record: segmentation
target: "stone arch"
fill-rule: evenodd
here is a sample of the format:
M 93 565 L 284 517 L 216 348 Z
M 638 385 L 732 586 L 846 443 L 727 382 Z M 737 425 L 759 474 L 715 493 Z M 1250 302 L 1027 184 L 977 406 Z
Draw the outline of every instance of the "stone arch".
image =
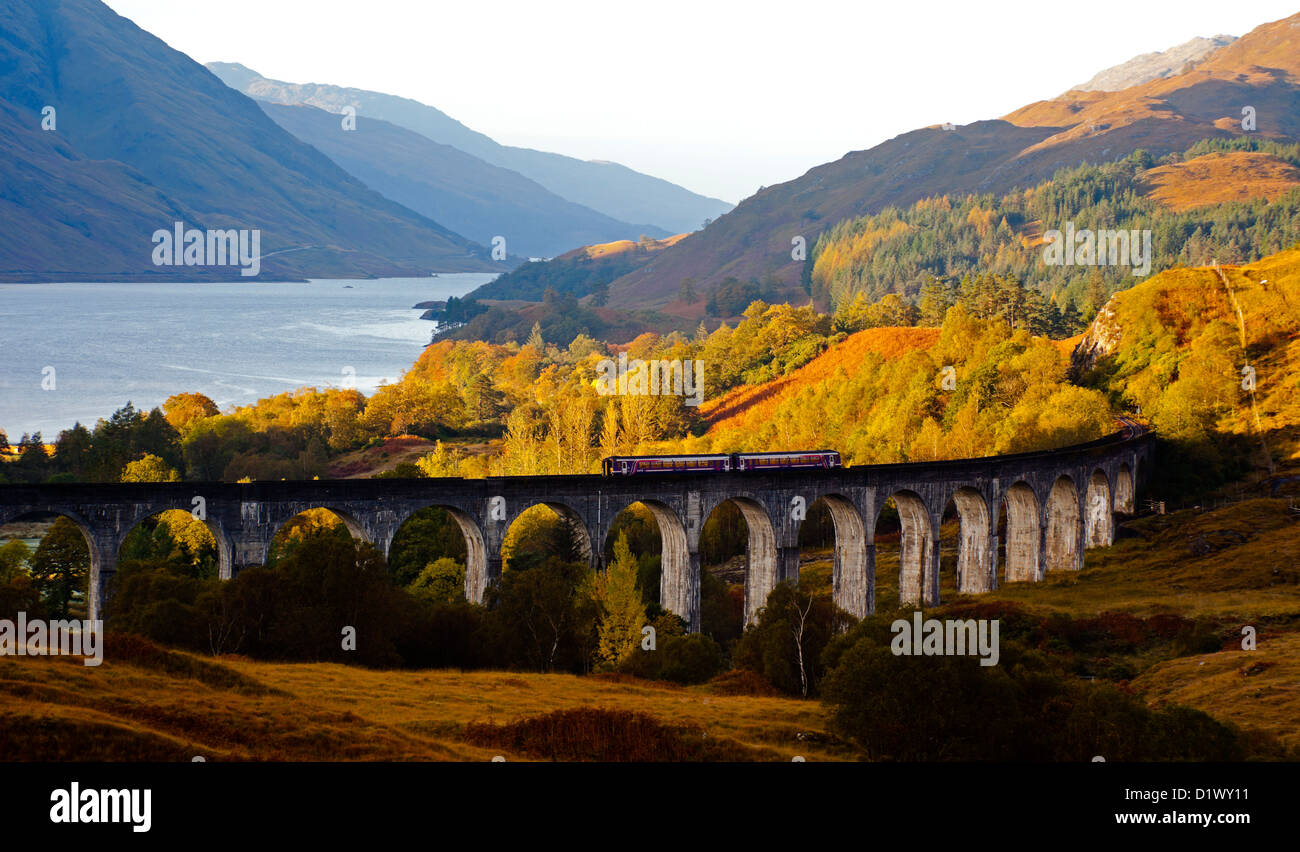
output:
M 699 589 L 698 560 L 693 564 L 684 523 L 673 508 L 661 501 L 648 499 L 629 502 L 613 514 L 615 518 L 637 503 L 645 506 L 654 518 L 660 534 L 661 549 L 660 606 L 685 620 L 693 632 L 699 629 Z
M 403 525 L 417 513 L 426 509 L 439 509 L 445 511 L 455 523 L 464 537 L 466 549 L 466 570 L 464 588 L 466 599 L 473 603 L 482 603 L 489 579 L 488 572 L 486 540 L 482 529 L 470 513 L 459 507 L 441 503 L 432 503 L 410 512 L 398 523 L 392 537 L 394 542 L 400 533 Z M 391 553 L 391 540 L 388 546 Z
M 217 560 L 217 578 L 223 580 L 230 580 L 233 575 L 233 544 L 219 523 L 211 515 L 199 520 L 213 537 Z M 181 511 L 193 517 L 191 508 L 186 506 L 160 508 L 139 514 L 114 544 L 114 552 L 120 561 L 121 551 L 131 533 L 147 521 L 154 519 L 169 511 Z
M 1081 518 L 1078 491 L 1073 479 L 1068 475 L 1061 475 L 1054 483 L 1047 499 L 1045 571 L 1077 570 L 1082 566 L 1081 537 Z
M 1136 507 L 1135 493 L 1135 475 L 1129 464 L 1125 462 L 1120 464 L 1117 472 L 1115 489 L 1114 510 L 1124 514 L 1134 514 Z
M 1114 542 L 1114 527 L 1113 506 L 1110 482 L 1104 471 L 1097 469 L 1090 475 L 1085 497 L 1085 548 L 1109 546 Z
M 87 619 L 93 621 L 104 617 L 103 609 L 107 599 L 108 584 L 116 570 L 116 545 L 112 542 L 97 540 L 93 532 L 93 527 L 86 518 L 73 510 L 52 506 L 24 507 L 0 515 L 0 526 L 27 520 L 32 521 L 47 520 L 53 517 L 64 517 L 76 526 L 87 546 L 89 561 L 86 594 Z
M 809 507 L 819 502 L 826 506 L 831 518 L 835 541 L 832 580 L 833 599 L 838 606 L 858 618 L 864 618 L 874 611 L 874 574 L 868 564 L 866 530 L 861 514 L 851 500 L 841 494 L 829 493 L 820 495 Z M 793 579 L 797 579 L 798 571 L 796 562 Z
M 350 513 L 332 506 L 311 507 L 314 508 L 324 508 L 329 510 L 341 519 L 350 534 L 355 540 L 370 543 L 374 543 L 368 532 L 362 524 Z
M 587 561 L 594 571 L 598 566 L 600 555 L 599 550 L 593 540 L 593 536 L 581 514 L 577 510 L 565 503 L 552 500 L 536 500 L 523 505 L 520 509 L 509 516 L 502 530 L 497 555 L 498 560 L 503 556 L 499 549 L 504 546 L 511 529 L 524 513 L 535 506 L 545 506 L 557 515 L 573 534 L 581 557 Z M 497 578 L 489 576 L 489 582 Z
M 989 506 L 983 495 L 976 488 L 962 487 L 956 490 L 952 497 L 958 512 L 960 527 L 957 569 L 957 589 L 960 594 L 990 592 L 995 585 L 996 551 L 995 546 L 991 546 L 992 536 Z
M 775 531 L 769 512 L 763 504 L 751 497 L 739 496 L 721 499 L 701 515 L 706 521 L 722 503 L 730 503 L 739 509 L 747 527 L 746 555 L 745 598 L 744 608 L 746 625 L 753 623 L 759 609 L 764 606 L 770 593 L 781 580 Z
M 1043 575 L 1040 557 L 1041 531 L 1038 500 L 1032 488 L 1023 481 L 1017 481 L 1002 495 L 1007 514 L 1005 553 L 1005 582 L 1039 581 Z
M 891 495 L 899 515 L 901 527 L 901 537 L 899 555 L 899 589 L 900 605 L 938 604 L 939 600 L 938 585 L 937 542 L 932 519 L 924 501 L 916 492 L 901 489 Z
M 324 509 L 337 516 L 343 523 L 352 537 L 359 541 L 374 543 L 363 525 L 350 513 L 333 505 L 326 504 L 298 506 L 292 512 L 278 521 L 274 522 L 271 537 L 272 541 L 279 534 L 284 527 L 294 519 L 305 512 L 317 509 Z
M 330 504 L 296 505 L 284 516 L 269 525 L 269 534 L 261 545 L 260 564 L 265 565 L 269 561 L 272 547 L 276 539 L 294 519 L 306 512 L 321 509 L 328 511 L 340 519 L 350 535 L 355 541 L 376 544 L 363 525 L 349 512 Z
M 574 534 L 582 556 L 587 559 L 593 568 L 597 568 L 600 556 L 599 551 L 595 543 L 582 515 L 572 507 L 565 503 L 553 501 L 542 501 L 541 504 L 552 510 L 561 518 Z

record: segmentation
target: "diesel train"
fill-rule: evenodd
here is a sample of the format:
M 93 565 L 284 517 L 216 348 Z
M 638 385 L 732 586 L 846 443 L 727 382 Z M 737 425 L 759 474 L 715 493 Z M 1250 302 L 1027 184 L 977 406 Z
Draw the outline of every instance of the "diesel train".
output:
M 842 467 L 839 452 L 828 450 L 815 451 L 633 456 L 615 456 L 602 459 L 602 471 L 605 476 L 631 475 L 655 473 L 696 473 L 784 469 L 833 468 Z

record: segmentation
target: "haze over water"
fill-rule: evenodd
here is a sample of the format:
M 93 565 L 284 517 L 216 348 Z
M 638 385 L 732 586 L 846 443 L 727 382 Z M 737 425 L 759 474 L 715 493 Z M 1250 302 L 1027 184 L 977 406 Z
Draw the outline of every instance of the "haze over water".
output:
M 496 276 L 490 273 L 443 274 L 436 278 L 333 279 L 296 283 L 96 283 L 0 284 L 0 426 L 16 444 L 22 433 L 40 431 L 47 443 L 78 420 L 90 428 L 129 401 L 146 412 L 177 392 L 205 393 L 222 409 L 304 386 L 342 387 L 348 366 L 355 370 L 355 388 L 369 396 L 382 381 L 395 382 L 417 359 L 435 327 L 412 304 L 463 295 Z M 55 367 L 55 390 L 42 390 L 43 369 Z

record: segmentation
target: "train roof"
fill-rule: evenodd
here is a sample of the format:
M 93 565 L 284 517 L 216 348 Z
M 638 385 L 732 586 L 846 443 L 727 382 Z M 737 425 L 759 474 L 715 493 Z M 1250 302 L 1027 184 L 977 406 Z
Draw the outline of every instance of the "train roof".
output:
M 832 450 L 820 449 L 816 450 L 782 451 L 752 452 L 744 452 L 736 454 L 743 457 L 760 457 L 783 456 L 811 455 L 818 454 L 834 454 L 838 455 L 838 451 Z
M 772 457 L 795 456 L 822 454 L 839 454 L 837 450 L 816 449 L 814 450 L 780 451 L 725 453 L 699 454 L 662 454 L 615 456 L 605 457 L 602 461 L 617 460 L 644 460 L 667 459 L 717 459 L 728 458 L 734 455 L 751 458 L 756 457 Z
M 662 454 L 627 456 L 613 456 L 607 457 L 602 461 L 637 460 L 685 459 L 727 459 L 732 454 L 720 453 L 714 454 Z

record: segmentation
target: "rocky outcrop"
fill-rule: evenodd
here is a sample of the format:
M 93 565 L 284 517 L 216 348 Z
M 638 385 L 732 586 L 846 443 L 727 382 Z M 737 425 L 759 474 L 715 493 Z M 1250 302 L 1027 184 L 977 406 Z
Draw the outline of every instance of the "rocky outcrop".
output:
M 1093 369 L 1101 359 L 1115 352 L 1120 345 L 1122 333 L 1114 312 L 1114 296 L 1101 310 L 1071 354 L 1071 375 L 1078 377 Z
M 1169 77 L 1186 72 L 1210 54 L 1235 41 L 1237 37 L 1229 35 L 1218 35 L 1211 38 L 1198 37 L 1164 51 L 1146 53 L 1100 72 L 1087 82 L 1077 88 L 1083 91 L 1118 91 L 1156 79 Z

